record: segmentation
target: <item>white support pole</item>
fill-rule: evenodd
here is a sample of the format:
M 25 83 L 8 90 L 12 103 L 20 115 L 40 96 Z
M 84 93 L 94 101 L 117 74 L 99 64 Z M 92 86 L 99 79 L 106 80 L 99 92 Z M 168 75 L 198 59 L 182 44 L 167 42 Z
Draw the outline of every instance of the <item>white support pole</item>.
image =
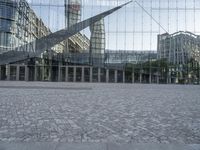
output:
M 152 76 L 150 71 L 149 78 L 149 84 L 153 83 L 152 82 Z
M 93 82 L 93 69 L 94 68 L 90 67 L 90 82 Z
M 169 71 L 168 76 L 168 84 L 171 84 L 171 71 Z
M 106 69 L 106 83 L 110 82 L 109 81 L 109 69 Z
M 123 71 L 123 83 L 125 83 L 125 71 Z
M 98 68 L 98 81 L 100 84 L 101 80 L 101 68 Z
M 45 73 L 45 69 L 44 62 L 41 67 L 42 69 L 42 81 L 44 81 Z
M 158 73 L 156 77 L 157 79 L 157 84 L 159 84 L 159 77 Z
M 61 62 L 59 62 L 58 67 L 58 82 L 61 82 Z
M 84 75 L 85 71 L 85 68 L 83 66 L 82 68 L 81 71 L 82 69 L 81 74 L 81 82 L 85 82 L 85 73 Z
M 169 76 L 168 79 L 168 84 L 171 84 L 171 76 Z
M 199 75 L 199 86 L 200 84 L 200 62 L 198 63 Z
M 25 81 L 29 81 L 29 69 L 27 65 L 25 65 Z
M 135 75 L 133 71 L 132 74 L 132 83 L 135 83 Z
M 66 67 L 65 70 L 66 68 L 65 74 L 66 72 L 65 77 L 65 82 L 68 82 L 68 74 L 69 70 L 68 72 L 69 69 L 67 65 Z
M 0 79 L 1 81 L 2 77 L 1 74 L 2 76 L 2 71 L 1 66 L 0 64 Z
M 142 82 L 142 73 L 140 71 L 140 80 L 139 78 L 141 84 Z
M 10 64 L 6 65 L 6 69 L 7 81 L 10 81 L 10 65 L 8 65 Z
M 47 67 L 49 68 L 48 77 L 48 81 L 52 81 L 52 65 L 51 64 Z
M 76 66 L 74 66 L 73 69 L 73 82 L 76 82 Z
M 18 64 L 16 67 L 16 81 L 19 81 L 20 75 L 20 66 Z
M 34 68 L 34 81 L 37 81 L 38 69 L 37 65 L 35 65 Z
M 115 78 L 113 79 L 115 79 L 115 83 L 119 82 L 117 80 L 118 75 L 118 71 L 116 69 L 114 73 L 115 74 Z

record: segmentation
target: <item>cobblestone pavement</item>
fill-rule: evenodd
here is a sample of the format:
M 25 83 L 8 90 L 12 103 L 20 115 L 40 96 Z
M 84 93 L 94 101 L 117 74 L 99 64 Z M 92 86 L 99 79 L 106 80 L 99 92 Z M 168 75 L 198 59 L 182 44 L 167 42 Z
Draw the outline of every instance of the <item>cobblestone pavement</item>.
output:
M 0 141 L 5 142 L 59 142 L 114 142 L 121 143 L 125 142 L 142 143 L 173 143 L 200 144 L 200 86 L 186 85 L 151 85 L 129 84 L 107 84 L 57 83 L 35 82 L 0 82 Z

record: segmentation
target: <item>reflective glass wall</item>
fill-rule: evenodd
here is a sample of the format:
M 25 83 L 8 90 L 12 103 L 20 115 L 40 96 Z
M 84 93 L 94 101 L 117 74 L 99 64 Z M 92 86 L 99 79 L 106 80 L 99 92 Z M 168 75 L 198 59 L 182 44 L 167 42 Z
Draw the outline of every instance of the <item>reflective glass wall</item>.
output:
M 189 31 L 195 34 L 200 34 L 200 22 L 199 18 L 200 12 L 200 0 L 138 0 L 133 2 L 116 12 L 112 14 L 104 19 L 105 29 L 105 48 L 111 50 L 157 50 L 157 35 L 162 34 L 167 32 L 171 34 L 175 32 L 182 31 Z M 66 27 L 65 0 L 27 0 L 28 4 L 35 14 L 37 19 L 41 19 L 44 25 L 49 31 L 53 32 L 57 31 Z M 129 0 L 82 0 L 80 4 L 81 4 L 81 8 L 75 7 L 72 9 L 80 9 L 81 13 L 80 16 L 82 20 L 86 19 L 99 13 L 112 8 L 121 5 Z M 1 4 L 5 2 L 12 1 L 18 2 L 21 0 L 1 0 L 0 14 L 1 22 L 0 20 L 1 38 L 1 45 L 5 45 L 6 41 L 5 36 L 9 40 L 12 33 L 5 35 L 1 32 L 8 29 L 17 30 L 15 27 L 12 27 L 12 22 L 14 15 L 16 19 L 15 9 L 8 5 L 5 7 Z M 88 28 L 81 32 L 81 33 L 90 39 L 91 35 L 91 30 Z M 29 39 L 32 40 L 36 37 L 30 35 Z M 30 29 L 34 31 L 34 26 Z M 15 41 L 19 43 L 24 41 Z M 7 19 L 1 19 L 5 18 L 5 14 Z M 23 34 L 21 31 L 18 33 Z M 84 47 L 88 48 L 88 45 Z M 23 12 L 27 13 L 26 11 Z M 12 44 L 12 43 L 6 42 Z
M 119 50 L 157 50 L 157 35 L 167 32 L 172 33 L 179 31 L 189 31 L 198 34 L 200 31 L 200 22 L 198 18 L 200 14 L 200 1 L 196 0 L 137 0 L 124 8 L 106 18 L 105 17 L 106 40 L 106 49 Z M 28 0 L 33 8 L 41 18 L 43 18 L 48 25 L 54 30 L 61 29 L 65 25 L 64 16 L 64 0 Z M 82 11 L 81 16 L 82 20 L 92 16 L 106 10 L 110 9 L 126 2 L 129 0 L 82 0 Z M 84 30 L 85 34 L 90 38 L 90 34 L 89 30 Z

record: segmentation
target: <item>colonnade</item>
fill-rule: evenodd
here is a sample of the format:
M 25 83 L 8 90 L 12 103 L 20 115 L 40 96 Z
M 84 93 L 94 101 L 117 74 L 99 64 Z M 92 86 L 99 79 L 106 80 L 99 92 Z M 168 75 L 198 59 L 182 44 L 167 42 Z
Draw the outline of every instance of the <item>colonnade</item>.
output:
M 89 66 L 65 66 L 61 65 L 55 66 L 49 66 L 37 65 L 31 66 L 14 64 L 12 65 L 8 65 L 0 66 L 0 80 L 15 81 L 46 81 L 67 82 L 91 82 L 118 83 L 159 83 L 159 75 L 144 75 L 143 73 L 127 72 L 125 70 L 121 70 L 105 68 L 101 68 Z

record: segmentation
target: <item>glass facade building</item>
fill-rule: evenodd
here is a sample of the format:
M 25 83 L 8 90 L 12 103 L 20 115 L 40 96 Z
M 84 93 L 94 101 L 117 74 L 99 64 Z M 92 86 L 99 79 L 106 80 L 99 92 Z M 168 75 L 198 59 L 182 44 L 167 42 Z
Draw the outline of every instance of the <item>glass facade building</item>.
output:
M 91 53 L 95 55 L 96 54 L 103 54 L 105 50 L 105 30 L 104 21 L 102 18 L 102 20 L 97 22 L 94 24 L 90 26 L 90 30 L 91 34 L 90 39 L 90 47 L 86 47 L 91 51 Z M 81 21 L 81 17 L 82 13 L 81 8 L 82 10 L 82 5 L 81 0 L 65 0 L 65 21 L 66 27 L 70 27 L 75 24 Z M 71 50 L 70 49 L 69 41 L 67 41 L 66 44 L 67 49 Z M 78 38 L 76 36 L 78 35 L 73 35 L 74 39 Z
M 90 64 L 99 63 L 97 64 L 102 64 L 104 61 L 105 45 L 106 44 L 105 41 L 105 28 L 104 19 L 101 19 L 101 20 L 95 23 L 90 26 L 91 35 L 90 40 L 90 50 L 89 48 L 90 54 Z
M 76 34 L 68 39 L 66 43 L 62 42 L 58 48 L 54 48 L 57 52 L 80 53 L 85 53 L 91 51 L 91 54 L 103 54 L 105 50 L 108 51 L 153 51 L 160 50 L 158 46 L 159 44 L 158 35 L 162 35 L 165 33 L 172 35 L 180 31 L 184 31 L 186 33 L 191 33 L 198 36 L 200 33 L 200 21 L 198 17 L 200 14 L 200 1 L 194 0 L 168 0 L 164 1 L 160 0 L 137 0 L 127 5 L 123 8 Z M 130 1 L 128 0 L 112 1 L 108 0 L 59 0 L 0 0 L 0 32 L 1 42 L 0 40 L 1 53 L 2 53 L 40 38 L 51 33 L 58 31 L 103 12 Z M 34 45 L 27 50 L 26 48 L 24 51 L 34 51 Z M 179 49 L 179 44 L 176 42 L 174 49 Z M 185 62 L 177 60 L 178 63 Z M 195 57 L 199 54 L 195 52 Z M 175 58 L 170 58 L 170 61 Z M 182 42 L 187 43 L 191 42 Z
M 7 51 L 7 48 L 11 48 L 11 47 L 15 46 L 15 40 L 12 36 L 16 29 L 14 25 L 15 21 L 16 8 L 17 2 L 13 1 L 11 1 L 8 3 L 5 1 L 0 1 L 0 46 L 1 50 L 0 53 L 4 53 L 2 52 Z
M 157 55 L 156 51 L 107 51 L 105 52 L 106 56 L 106 62 L 109 64 L 126 64 L 131 63 L 133 64 L 144 63 L 151 60 L 152 61 L 156 60 L 157 59 Z
M 35 40 L 52 33 L 49 27 L 43 22 L 42 18 L 38 17 L 37 12 L 37 10 L 35 14 L 35 12 L 31 7 L 30 3 L 27 3 L 29 2 L 25 0 L 21 0 L 9 1 L 1 0 L 0 3 L 0 8 L 1 6 L 0 13 L 0 33 L 1 39 L 0 48 L 1 48 L 0 52 L 3 53 L 11 50 L 31 42 L 35 41 Z M 78 52 L 88 49 L 89 45 L 89 39 L 85 36 L 80 33 L 79 33 L 73 37 L 72 36 L 69 40 L 69 46 L 71 51 Z M 77 17 L 73 17 L 72 12 L 72 7 L 69 11 L 71 12 L 69 16 L 70 18 L 68 22 L 72 25 L 74 23 L 80 20 L 80 11 L 78 16 Z M 51 49 L 61 54 L 64 50 L 64 43 L 60 43 Z M 35 45 L 31 45 L 28 49 L 17 49 L 20 51 L 32 51 L 32 53 L 35 49 Z
M 170 62 L 174 64 L 186 64 L 192 59 L 193 59 L 200 62 L 200 36 L 194 34 L 189 32 L 176 32 L 178 33 L 170 34 L 166 33 L 161 35 L 158 35 L 158 49 L 157 47 L 158 53 L 158 59 L 167 59 L 169 63 Z
M 104 19 L 101 20 L 90 26 L 91 35 L 90 42 L 90 49 L 93 55 L 94 54 L 104 54 L 105 52 L 105 30 Z
M 81 0 L 65 0 L 65 11 L 66 23 L 66 27 L 69 27 L 75 24 L 81 20 Z
M 81 0 L 65 0 L 64 7 L 65 5 L 65 28 L 71 27 L 73 25 L 81 21 Z M 78 33 L 77 34 L 73 36 L 69 39 L 64 42 L 65 44 L 65 52 L 82 52 L 89 49 L 89 40 L 84 34 Z
M 13 1 L 9 0 L 9 1 L 0 0 L 0 8 L 1 6 L 0 13 L 0 34 L 1 38 L 0 43 L 0 53 L 3 53 L 13 49 L 31 42 L 35 40 L 51 33 L 50 29 L 46 27 L 41 19 L 37 17 L 33 10 L 31 9 L 29 5 L 25 0 Z M 34 51 L 34 50 L 33 46 L 28 49 L 18 49 L 19 51 L 23 50 L 24 51 Z
M 47 72 L 49 80 L 53 71 L 59 74 L 59 66 L 65 65 L 85 65 L 89 67 L 107 67 L 111 64 L 116 64 L 123 69 L 126 63 L 135 64 L 139 66 L 148 63 L 150 67 L 153 63 L 158 69 L 154 72 L 156 73 L 163 62 L 154 60 L 157 51 L 159 59 L 166 58 L 170 62 L 177 64 L 186 64 L 192 57 L 200 63 L 199 47 L 200 21 L 198 17 L 200 14 L 200 1 L 194 0 L 139 0 L 128 3 L 129 0 L 45 0 L 0 0 L 0 61 L 2 65 L 6 64 L 23 60 L 30 61 L 30 57 L 34 57 L 32 66 L 37 65 L 47 66 L 44 72 Z M 10 58 L 8 63 L 6 58 L 14 55 L 21 59 Z M 16 52 L 12 52 L 4 53 L 15 48 Z M 31 72 L 37 72 L 33 67 Z M 166 74 L 167 68 L 162 69 Z M 26 57 L 19 57 L 22 53 Z M 45 56 L 41 58 L 41 54 L 45 54 Z M 162 76 L 158 73 L 153 75 Z M 4 70 L 10 70 L 4 67 Z M 144 72 L 139 73 L 144 75 Z M 29 52 L 35 52 L 34 54 Z

